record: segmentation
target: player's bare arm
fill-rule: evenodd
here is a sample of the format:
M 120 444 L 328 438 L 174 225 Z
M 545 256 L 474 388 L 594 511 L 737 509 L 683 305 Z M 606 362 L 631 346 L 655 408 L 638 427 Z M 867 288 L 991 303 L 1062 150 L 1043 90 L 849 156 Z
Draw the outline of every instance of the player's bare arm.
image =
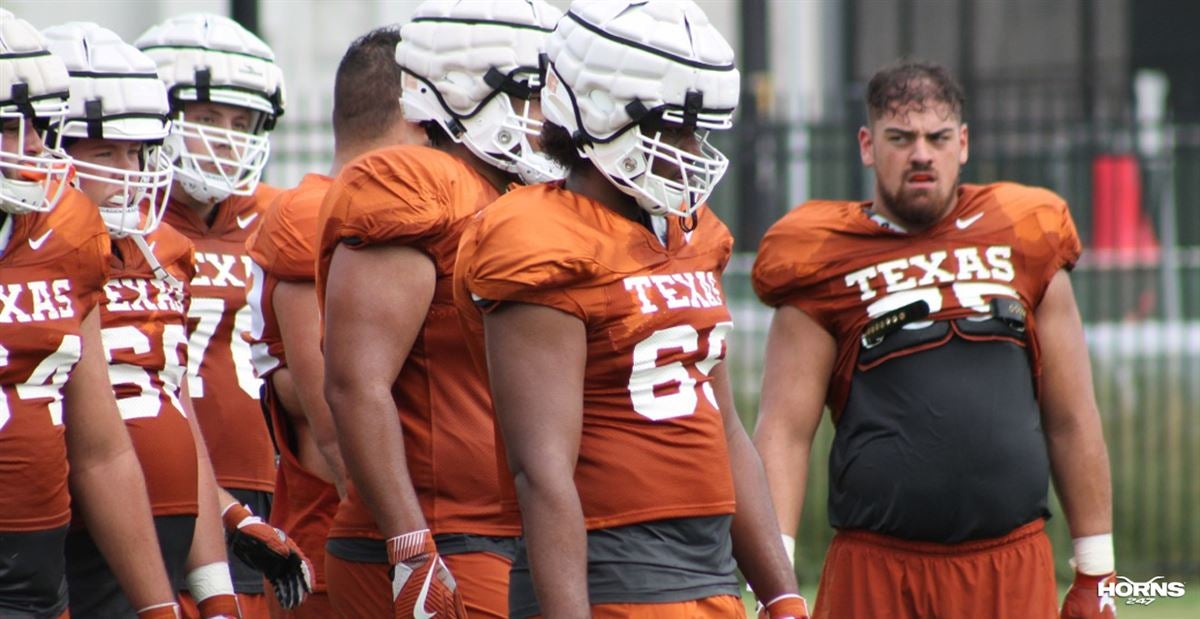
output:
M 424 322 L 434 291 L 436 277 L 433 259 L 418 250 L 402 246 L 376 246 L 353 250 L 340 245 L 333 254 L 326 297 L 325 372 L 324 392 L 331 411 L 348 473 L 376 520 L 377 525 L 386 538 L 428 528 L 407 470 L 402 427 L 390 391 Z M 377 286 L 379 281 L 389 281 L 389 286 Z
M 1043 424 L 1049 454 L 1054 485 L 1062 504 L 1073 538 L 1110 533 L 1112 529 L 1112 497 L 1109 458 L 1102 434 L 1098 408 L 1095 400 L 1090 363 L 1080 316 L 1067 271 L 1059 271 L 1053 278 L 1036 312 L 1043 367 L 1041 403 Z
M 834 366 L 836 347 L 833 337 L 803 311 L 789 305 L 782 305 L 774 313 L 767 339 L 757 426 L 754 435 L 754 442 L 761 457 L 781 533 L 794 539 L 804 500 L 811 448 L 823 411 L 828 381 Z
M 188 416 L 197 450 L 198 494 L 199 510 L 194 537 L 187 564 L 188 572 L 197 567 L 217 562 L 227 562 L 227 556 L 220 516 L 221 504 L 219 495 L 222 491 L 217 484 L 205 442 L 192 408 L 190 395 L 187 391 L 187 384 L 185 380 L 181 386 L 180 400 Z
M 320 343 L 320 319 L 315 286 L 312 282 L 281 281 L 275 288 L 273 304 L 288 358 L 288 367 L 278 369 L 271 377 L 298 434 L 298 453 L 300 461 L 311 471 L 324 480 L 335 485 L 339 495 L 345 496 L 346 472 L 331 414 L 323 393 L 324 377 L 324 366 Z M 281 383 L 290 383 L 291 389 L 279 389 Z
M 66 437 L 70 462 L 70 488 L 87 526 L 134 608 L 141 609 L 174 602 L 175 597 L 168 581 L 161 557 L 141 469 L 115 402 L 101 341 L 99 309 L 93 309 L 81 324 L 82 346 L 81 358 L 66 383 L 64 396 Z
M 764 604 L 799 595 L 794 571 L 780 540 L 780 530 L 775 515 L 761 459 L 745 430 L 736 410 L 727 365 L 721 362 L 713 371 L 713 388 L 723 419 L 736 497 L 737 509 L 731 527 L 734 555 L 739 567 L 758 598 Z
M 488 365 L 495 407 L 519 501 L 536 596 L 545 617 L 590 617 L 587 585 L 586 534 L 582 508 L 573 477 L 579 449 L 583 416 L 582 397 L 587 348 L 584 324 L 578 318 L 548 307 L 510 302 L 484 317 Z

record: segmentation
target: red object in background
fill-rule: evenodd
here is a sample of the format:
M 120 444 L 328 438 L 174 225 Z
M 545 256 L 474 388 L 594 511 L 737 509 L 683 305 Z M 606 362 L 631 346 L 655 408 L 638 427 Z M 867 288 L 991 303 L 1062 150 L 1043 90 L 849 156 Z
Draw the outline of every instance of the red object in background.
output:
M 1100 155 L 1094 159 L 1092 172 L 1093 218 L 1092 242 L 1088 252 L 1093 263 L 1103 267 L 1128 267 L 1153 265 L 1159 261 L 1160 246 L 1152 225 L 1142 207 L 1141 179 L 1137 159 L 1132 155 Z

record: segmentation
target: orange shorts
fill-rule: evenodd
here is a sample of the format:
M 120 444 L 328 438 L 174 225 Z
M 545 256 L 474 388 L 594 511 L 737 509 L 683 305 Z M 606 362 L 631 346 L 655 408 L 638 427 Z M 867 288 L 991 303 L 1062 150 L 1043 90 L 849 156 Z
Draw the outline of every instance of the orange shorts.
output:
M 869 532 L 841 530 L 836 533 L 827 553 L 813 612 L 813 619 L 880 617 L 895 619 L 949 618 L 968 617 L 974 619 L 1005 618 L 1054 619 L 1058 617 L 1056 583 L 1050 542 L 1044 531 L 1044 522 L 1040 519 L 1016 529 L 1003 537 L 953 544 L 913 542 Z
M 236 594 L 240 611 L 243 619 L 271 619 L 267 601 L 267 596 L 262 594 Z M 186 592 L 178 592 L 178 599 L 182 619 L 202 619 L 199 610 L 193 598 Z
M 390 565 L 348 561 L 327 553 L 325 567 L 327 591 L 333 608 L 342 619 L 367 619 L 392 615 Z M 504 618 L 508 616 L 508 588 L 510 560 L 492 553 L 478 552 L 442 556 L 457 583 L 469 615 L 473 618 Z
M 701 599 L 680 602 L 639 604 L 631 603 L 597 604 L 591 606 L 592 619 L 744 619 L 746 615 L 743 601 L 738 597 L 730 595 L 719 595 Z

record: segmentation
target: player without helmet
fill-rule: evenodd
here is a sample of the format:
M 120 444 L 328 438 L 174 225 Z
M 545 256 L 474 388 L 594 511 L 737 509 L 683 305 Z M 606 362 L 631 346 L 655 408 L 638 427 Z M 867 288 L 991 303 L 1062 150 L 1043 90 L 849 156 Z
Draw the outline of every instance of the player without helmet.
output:
M 7 10 L 0 8 L 0 121 L 3 125 L 0 135 L 0 211 L 15 214 L 51 210 L 61 196 L 70 167 L 66 160 L 55 156 L 45 148 L 42 133 L 51 119 L 63 116 L 66 112 L 69 83 L 67 71 L 62 62 L 46 49 L 46 42 L 34 27 Z
M 542 97 L 546 120 L 565 129 L 573 138 L 579 155 L 588 159 L 621 191 L 631 196 L 650 214 L 689 216 L 703 204 L 728 167 L 728 158 L 707 142 L 707 131 L 730 129 L 741 85 L 730 46 L 694 2 L 615 2 L 604 0 L 576 0 L 546 43 L 550 64 Z
M 45 29 L 49 50 L 65 62 L 70 75 L 69 112 L 51 125 L 49 138 L 55 149 L 69 155 L 76 170 L 75 183 L 99 208 L 111 236 L 145 235 L 157 228 L 165 208 L 172 178 L 171 162 L 160 148 L 170 129 L 169 110 L 165 85 L 158 79 L 154 62 L 137 49 L 121 40 L 115 33 L 94 23 L 74 22 Z
M 562 13 L 542 0 L 498 0 L 471 2 L 432 0 L 420 4 L 411 22 L 403 25 L 395 59 L 405 72 L 401 101 L 406 119 L 415 122 L 436 122 L 454 141 L 463 143 L 479 158 L 496 167 L 519 176 L 527 184 L 562 178 L 564 170 L 534 147 L 542 127 L 539 99 L 543 73 L 539 61 L 546 39 Z
M 174 120 L 171 133 L 163 146 L 175 163 L 176 179 L 185 193 L 198 202 L 209 204 L 219 203 L 231 195 L 251 195 L 256 188 L 269 155 L 268 133 L 284 110 L 283 72 L 275 65 L 273 51 L 259 38 L 229 18 L 208 14 L 191 14 L 172 18 L 151 28 L 134 44 L 156 62 L 160 79 L 166 84 Z

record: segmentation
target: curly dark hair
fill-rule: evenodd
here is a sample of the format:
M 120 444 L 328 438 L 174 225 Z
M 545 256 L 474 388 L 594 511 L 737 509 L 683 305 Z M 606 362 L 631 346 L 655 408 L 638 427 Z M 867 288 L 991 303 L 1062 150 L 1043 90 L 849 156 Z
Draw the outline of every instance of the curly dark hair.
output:
M 565 128 L 549 121 L 544 121 L 540 137 L 540 150 L 553 160 L 562 165 L 570 172 L 583 163 L 584 159 L 578 152 L 575 140 Z
M 965 96 L 962 88 L 946 67 L 934 63 L 911 61 L 903 61 L 883 68 L 876 72 L 868 84 L 866 100 L 869 123 L 873 123 L 885 114 L 893 114 L 906 107 L 911 107 L 916 111 L 924 111 L 928 106 L 939 104 L 947 105 L 951 114 L 960 120 L 964 118 Z

